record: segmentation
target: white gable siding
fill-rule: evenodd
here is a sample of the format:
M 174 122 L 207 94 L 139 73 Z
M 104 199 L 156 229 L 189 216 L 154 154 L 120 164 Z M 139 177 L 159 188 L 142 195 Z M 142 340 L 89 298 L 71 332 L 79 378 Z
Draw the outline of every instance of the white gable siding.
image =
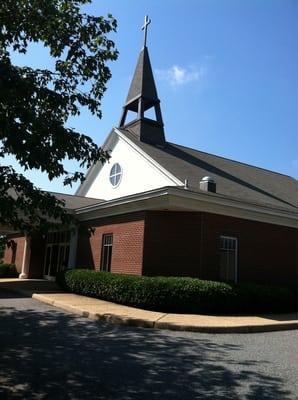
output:
M 85 195 L 88 197 L 99 198 L 108 200 L 161 187 L 178 185 L 176 180 L 176 182 L 161 171 L 155 165 L 145 158 L 135 149 L 122 139 L 119 136 L 111 153 L 111 159 L 100 168 L 97 175 L 87 191 Z M 115 162 L 121 165 L 123 172 L 120 184 L 116 187 L 112 186 L 109 179 L 110 171 Z

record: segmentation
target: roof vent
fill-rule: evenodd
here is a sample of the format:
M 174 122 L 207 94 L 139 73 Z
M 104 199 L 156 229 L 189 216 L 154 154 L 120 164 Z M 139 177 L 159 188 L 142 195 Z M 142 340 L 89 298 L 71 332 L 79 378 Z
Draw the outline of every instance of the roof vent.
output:
M 216 183 L 211 177 L 207 176 L 204 176 L 200 182 L 200 189 L 204 191 L 216 193 Z

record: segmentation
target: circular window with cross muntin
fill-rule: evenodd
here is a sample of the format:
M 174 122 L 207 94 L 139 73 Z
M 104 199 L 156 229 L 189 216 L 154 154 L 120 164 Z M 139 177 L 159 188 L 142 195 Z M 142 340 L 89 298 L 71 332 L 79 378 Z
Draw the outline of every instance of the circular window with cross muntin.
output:
M 119 163 L 115 163 L 112 167 L 110 171 L 109 180 L 113 187 L 117 187 L 120 184 L 122 176 L 122 168 Z

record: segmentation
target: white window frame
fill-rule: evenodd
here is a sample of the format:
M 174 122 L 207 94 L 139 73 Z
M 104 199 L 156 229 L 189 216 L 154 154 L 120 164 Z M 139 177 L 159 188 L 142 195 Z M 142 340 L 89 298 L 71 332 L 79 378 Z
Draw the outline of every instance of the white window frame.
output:
M 113 245 L 114 237 L 113 233 L 106 233 L 102 235 L 102 245 L 101 254 L 100 267 L 100 271 L 106 272 L 110 272 L 111 268 L 112 259 Z M 106 251 L 108 255 L 107 264 L 109 265 L 104 265 L 104 255 Z M 110 243 L 104 243 L 109 236 L 110 240 L 111 238 Z
M 238 281 L 238 238 L 234 236 L 222 235 L 220 235 L 220 243 L 219 250 L 230 250 L 221 247 L 221 243 L 222 239 L 226 239 L 235 241 L 235 259 L 234 274 L 235 276 L 234 283 L 237 283 Z
M 120 184 L 122 179 L 123 171 L 122 167 L 117 161 L 116 164 L 115 162 L 111 168 L 109 176 L 109 180 L 113 188 L 117 188 Z M 112 172 L 112 171 L 115 166 L 115 169 L 117 165 L 120 169 L 120 171 L 113 173 Z M 117 183 L 115 184 L 113 184 L 112 180 L 115 179 L 116 181 L 119 176 L 119 179 Z

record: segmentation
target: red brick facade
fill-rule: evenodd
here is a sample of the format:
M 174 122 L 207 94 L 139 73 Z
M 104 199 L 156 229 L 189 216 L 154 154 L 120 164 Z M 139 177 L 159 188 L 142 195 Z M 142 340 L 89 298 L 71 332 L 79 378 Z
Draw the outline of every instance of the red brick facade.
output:
M 223 234 L 230 236 L 234 236 L 238 238 L 238 276 L 240 281 L 292 286 L 297 286 L 298 280 L 298 231 L 297 229 L 241 219 L 211 214 L 204 214 L 202 217 L 202 238 L 203 242 L 202 249 L 202 277 L 206 279 L 214 279 L 218 276 L 219 254 L 219 236 Z
M 16 244 L 15 262 L 16 268 L 18 273 L 21 273 L 23 258 L 24 252 L 25 238 L 21 236 L 17 236 L 17 237 L 12 238 Z M 12 246 L 10 247 L 6 247 L 3 260 L 4 263 L 13 263 L 13 248 Z
M 106 219 L 97 220 L 92 222 L 92 227 L 96 229 L 89 239 L 86 233 L 79 234 L 77 258 L 77 266 L 86 266 L 95 268 L 96 270 L 100 270 L 101 261 L 102 241 L 103 234 L 113 234 L 113 245 L 111 265 L 111 272 L 142 275 L 143 255 L 144 237 L 145 213 L 135 213 L 135 214 L 113 217 Z
M 45 241 L 40 236 L 34 235 L 31 239 L 31 249 L 29 269 L 29 273 L 28 278 L 43 278 L 43 267 L 44 259 Z M 16 243 L 16 248 L 15 263 L 17 271 L 20 274 L 22 270 L 22 266 L 24 254 L 25 238 L 24 236 L 8 237 Z M 3 263 L 13 263 L 13 251 L 12 247 L 6 247 L 4 254 Z
M 298 233 L 297 229 L 279 226 L 236 218 L 197 212 L 152 212 L 148 211 L 104 219 L 92 222 L 95 231 L 91 238 L 81 236 L 79 240 L 77 266 L 90 266 L 100 270 L 102 242 L 102 234 L 113 233 L 113 244 L 111 268 L 111 272 L 151 275 L 178 276 L 189 276 L 215 280 L 219 280 L 219 242 L 221 234 L 238 238 L 238 281 L 244 281 L 291 286 L 296 286 L 298 282 Z
M 113 234 L 113 244 L 110 272 L 142 275 L 186 276 L 199 277 L 203 279 L 219 280 L 219 241 L 221 235 L 232 236 L 238 238 L 238 281 L 245 281 L 298 287 L 298 229 L 206 213 L 192 212 L 146 211 L 95 220 L 84 226 L 94 228 L 94 233 L 89 237 L 86 233 L 86 229 L 82 229 L 79 235 L 76 267 L 90 267 L 99 270 L 101 264 L 102 238 L 104 234 Z M 32 238 L 32 245 L 29 277 L 34 278 L 42 277 L 43 273 L 44 249 L 44 241 L 39 238 Z M 19 273 L 21 269 L 24 247 L 24 238 L 14 238 L 17 244 L 16 263 Z M 5 253 L 4 262 L 11 262 L 11 249 L 7 249 Z
M 200 231 L 201 217 L 200 213 L 176 212 L 147 212 L 146 216 L 144 258 L 144 266 L 143 271 L 144 275 L 185 276 L 199 277 L 200 253 Z
M 219 244 L 221 234 L 238 238 L 238 280 L 243 281 L 292 286 L 296 286 L 298 282 L 298 233 L 297 229 L 279 226 L 236 218 L 204 213 L 156 212 L 147 212 L 146 217 L 144 257 L 144 267 L 143 271 L 145 275 L 182 275 L 198 277 L 205 279 L 218 280 L 220 259 Z

